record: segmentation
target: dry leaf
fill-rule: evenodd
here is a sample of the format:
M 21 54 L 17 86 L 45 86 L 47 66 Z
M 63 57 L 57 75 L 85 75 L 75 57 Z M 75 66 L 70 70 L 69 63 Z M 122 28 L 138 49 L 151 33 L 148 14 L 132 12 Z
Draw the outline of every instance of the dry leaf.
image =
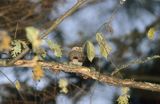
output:
M 99 45 L 101 54 L 103 57 L 107 58 L 109 54 L 110 54 L 112 49 L 106 41 L 102 33 L 97 33 L 96 35 L 96 39 Z
M 44 76 L 44 72 L 41 66 L 41 64 L 40 66 L 37 62 L 37 66 L 36 64 L 33 68 L 33 79 L 35 80 L 39 80 Z
M 0 51 L 9 50 L 10 50 L 10 47 L 11 39 L 7 32 L 5 31 L 0 31 Z

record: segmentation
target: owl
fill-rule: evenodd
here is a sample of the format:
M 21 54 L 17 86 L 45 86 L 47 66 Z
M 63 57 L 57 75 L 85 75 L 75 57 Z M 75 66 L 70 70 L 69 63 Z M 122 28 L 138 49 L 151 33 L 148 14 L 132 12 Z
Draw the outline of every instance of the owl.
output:
M 82 66 L 83 63 L 85 59 L 85 54 L 84 56 L 83 48 L 81 47 L 73 47 L 69 53 L 69 64 L 75 65 Z

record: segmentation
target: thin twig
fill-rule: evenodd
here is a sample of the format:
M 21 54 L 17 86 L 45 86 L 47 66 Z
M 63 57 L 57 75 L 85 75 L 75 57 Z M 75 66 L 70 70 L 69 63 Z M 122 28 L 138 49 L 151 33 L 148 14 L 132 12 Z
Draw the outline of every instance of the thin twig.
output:
M 15 85 L 10 79 L 7 75 L 0 70 L 0 73 L 7 78 L 7 79 L 14 87 L 17 87 Z M 23 101 L 25 102 L 25 99 L 22 95 L 17 88 L 16 89 L 17 91 Z
M 151 61 L 155 59 L 160 59 L 160 56 L 158 55 L 153 55 L 155 56 L 147 57 L 147 58 L 143 60 L 139 59 L 137 59 L 127 64 L 123 65 L 118 68 L 115 69 L 115 71 L 113 71 L 111 75 L 113 76 L 117 73 L 123 70 L 132 65 L 137 64 L 143 64 L 149 61 Z
M 54 22 L 50 28 L 42 35 L 41 39 L 44 38 L 52 31 L 66 18 L 69 16 L 74 12 L 83 4 L 88 0 L 78 0 L 76 4 L 64 14 Z
M 107 29 L 110 30 L 111 26 L 110 28 L 111 23 L 115 17 L 115 16 L 117 12 L 120 7 L 119 3 L 114 10 L 109 18 L 109 20 L 108 20 L 104 23 L 97 29 L 96 34 L 101 31 L 101 30 L 105 25 L 106 29 Z M 112 59 L 112 57 L 110 54 L 108 58 L 109 59 L 114 67 L 117 68 L 117 67 L 114 63 Z M 96 86 L 96 84 L 93 89 L 93 92 L 91 89 L 91 94 L 90 99 L 92 99 Z M 108 55 L 109 53 L 106 48 L 105 45 L 102 45 L 103 47 L 107 52 Z M 101 70 L 99 68 L 98 72 L 99 70 L 99 77 L 100 77 Z M 113 35 L 113 31 L 108 31 L 112 34 L 110 35 Z M 92 100 L 90 100 L 90 104 L 92 104 Z M 110 29 L 108 29 L 108 28 L 109 28 Z M 111 28 L 111 30 L 112 30 L 112 29 Z M 98 78 L 98 79 L 99 79 L 100 78 Z

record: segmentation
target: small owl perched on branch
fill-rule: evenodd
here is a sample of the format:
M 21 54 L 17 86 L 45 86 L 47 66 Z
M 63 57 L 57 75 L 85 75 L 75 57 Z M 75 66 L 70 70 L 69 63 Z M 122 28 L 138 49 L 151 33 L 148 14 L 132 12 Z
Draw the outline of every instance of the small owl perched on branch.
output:
M 69 64 L 77 65 L 82 66 L 83 63 L 85 59 L 86 58 L 84 54 L 83 49 L 82 47 L 73 47 L 71 51 L 69 53 L 69 62 L 70 60 Z
M 83 66 L 87 67 L 91 67 L 98 68 L 99 67 L 98 62 L 98 58 L 94 58 L 92 62 L 89 61 L 86 55 L 87 55 L 86 52 L 86 50 L 81 47 L 73 47 L 69 53 L 69 64 L 74 65 Z

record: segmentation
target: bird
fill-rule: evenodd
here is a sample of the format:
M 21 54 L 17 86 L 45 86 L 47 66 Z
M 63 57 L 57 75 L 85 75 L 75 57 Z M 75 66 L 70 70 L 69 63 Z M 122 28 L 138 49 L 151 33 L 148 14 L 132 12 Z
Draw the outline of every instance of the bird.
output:
M 80 47 L 74 46 L 76 47 L 73 47 L 69 53 L 69 64 L 74 65 L 82 66 L 85 59 L 85 55 L 84 54 L 83 49 L 84 48 Z
M 96 68 L 94 69 L 99 68 L 98 61 L 99 59 L 96 57 L 94 58 L 92 62 L 91 63 L 87 57 L 87 53 L 85 48 L 87 47 L 82 48 L 84 47 L 82 47 L 74 46 L 69 53 L 69 64 L 72 65 L 83 66 L 91 68 Z

